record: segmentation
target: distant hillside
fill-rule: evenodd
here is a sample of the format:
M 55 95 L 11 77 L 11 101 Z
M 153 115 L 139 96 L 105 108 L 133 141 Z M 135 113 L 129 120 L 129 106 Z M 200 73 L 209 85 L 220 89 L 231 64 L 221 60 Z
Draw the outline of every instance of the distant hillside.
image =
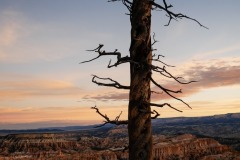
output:
M 86 157 L 97 158 L 111 157 L 115 160 L 119 157 L 127 157 L 127 153 L 119 152 L 112 152 L 111 150 L 117 149 L 122 147 L 122 144 L 127 144 L 128 140 L 127 141 L 128 134 L 126 125 L 114 126 L 116 125 L 106 125 L 96 129 L 96 125 L 92 125 L 90 126 L 73 126 L 59 127 L 43 128 L 31 130 L 0 130 L 0 154 L 0 158 L 3 157 L 16 156 L 16 158 L 29 159 L 35 156 L 50 159 L 61 158 L 72 159 L 72 155 L 85 159 Z M 182 156 L 194 156 L 195 159 L 206 156 L 206 160 L 213 157 L 217 159 L 225 159 L 230 156 L 240 158 L 240 153 L 232 150 L 232 149 L 240 151 L 240 113 L 220 115 L 202 117 L 188 117 L 162 118 L 153 120 L 153 135 L 155 147 L 154 151 L 155 157 Z M 189 154 L 185 155 L 180 151 L 183 147 L 189 149 Z M 177 155 L 174 155 L 176 147 L 179 152 Z M 192 155 L 193 148 L 190 147 L 198 148 Z M 161 153 L 165 153 L 166 149 L 170 154 L 159 154 Z M 168 157 L 171 159 L 175 157 Z M 215 141 L 216 139 L 220 144 Z M 28 157 L 24 156 L 27 154 Z
M 153 127 L 153 134 L 170 135 L 187 134 L 191 134 L 195 135 L 199 137 L 211 137 L 223 144 L 231 145 L 234 149 L 240 150 L 240 113 L 231 113 L 227 114 L 202 117 L 187 117 L 165 118 L 154 119 L 152 123 Z M 26 130 L 0 130 L 0 137 L 8 134 L 31 133 L 52 133 L 75 132 L 80 132 L 86 135 L 101 137 L 105 137 L 118 136 L 123 137 L 127 136 L 127 126 L 122 126 L 106 125 L 99 128 L 94 128 L 98 125 L 91 125 L 87 126 L 75 126 L 57 127 L 45 128 Z
M 154 119 L 152 123 L 154 127 L 169 126 L 174 125 L 181 126 L 198 125 L 202 125 L 221 124 L 219 123 L 228 124 L 232 124 L 239 125 L 240 121 L 240 113 L 229 113 L 227 114 L 210 116 L 200 117 L 184 117 L 166 118 L 162 118 Z M 0 136 L 1 134 L 20 133 L 36 133 L 41 132 L 39 133 L 48 132 L 55 132 L 70 131 L 89 130 L 95 129 L 96 126 L 98 126 L 97 123 L 96 125 L 79 126 L 75 126 L 55 127 L 49 127 L 36 129 L 16 130 L 0 130 Z M 102 128 L 103 129 L 112 128 L 115 126 L 113 125 L 106 125 L 100 128 Z
M 216 115 L 212 116 L 198 117 L 185 117 L 167 118 L 160 118 L 153 121 L 153 124 L 169 124 L 174 123 L 172 124 L 178 123 L 179 125 L 184 124 L 184 125 L 191 124 L 206 124 L 223 123 L 239 123 L 240 121 L 240 113 L 227 113 L 229 114 Z

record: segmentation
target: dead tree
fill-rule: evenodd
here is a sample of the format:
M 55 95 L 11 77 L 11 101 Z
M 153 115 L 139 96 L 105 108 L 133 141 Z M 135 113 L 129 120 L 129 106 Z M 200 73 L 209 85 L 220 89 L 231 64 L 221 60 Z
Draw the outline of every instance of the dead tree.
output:
M 128 124 L 129 146 L 129 160 L 152 160 L 152 132 L 151 119 L 157 118 L 160 114 L 155 110 L 151 111 L 151 107 L 162 107 L 166 106 L 181 112 L 181 111 L 167 103 L 159 104 L 151 103 L 151 93 L 157 93 L 152 91 L 150 85 L 152 83 L 159 88 L 165 93 L 171 97 L 182 102 L 189 107 L 191 107 L 185 102 L 177 97 L 172 93 L 181 93 L 181 90 L 172 90 L 155 81 L 152 74 L 156 73 L 160 75 L 174 80 L 182 84 L 187 84 L 195 81 L 186 82 L 182 81 L 182 77 L 176 77 L 167 71 L 166 67 L 172 67 L 161 61 L 161 55 L 152 55 L 153 48 L 152 46 L 157 42 L 155 39 L 155 35 L 153 35 L 153 44 L 151 41 L 151 10 L 163 10 L 169 18 L 169 20 L 166 25 L 167 27 L 173 19 L 176 20 L 183 18 L 189 19 L 195 21 L 202 27 L 207 28 L 196 20 L 180 13 L 174 13 L 169 9 L 173 6 L 167 4 L 165 0 L 163 0 L 163 5 L 159 4 L 153 0 L 109 0 L 109 2 L 121 1 L 125 5 L 129 12 L 131 27 L 131 42 L 129 50 L 130 56 L 122 57 L 122 53 L 117 50 L 110 52 L 103 50 L 104 45 L 100 44 L 97 48 L 88 51 L 96 52 L 98 55 L 94 58 L 80 63 L 90 62 L 103 56 L 116 56 L 117 60 L 115 63 L 109 62 L 108 68 L 115 67 L 125 63 L 130 63 L 130 85 L 128 86 L 123 85 L 116 81 L 110 78 L 103 78 L 93 75 L 92 82 L 101 86 L 114 87 L 118 89 L 122 89 L 129 90 L 128 120 L 119 120 L 121 113 L 113 120 L 110 120 L 107 115 L 102 114 L 96 106 L 91 108 L 96 110 L 97 113 L 103 117 L 105 121 L 101 126 L 108 123 L 117 125 L 124 124 Z M 157 66 L 152 64 L 152 61 L 156 61 L 162 64 Z M 101 82 L 106 80 L 106 83 Z

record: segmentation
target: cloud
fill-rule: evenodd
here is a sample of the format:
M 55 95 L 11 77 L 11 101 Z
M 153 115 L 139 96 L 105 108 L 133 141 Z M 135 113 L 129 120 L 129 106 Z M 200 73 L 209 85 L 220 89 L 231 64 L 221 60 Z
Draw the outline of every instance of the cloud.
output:
M 182 77 L 188 77 L 186 78 L 197 80 L 198 82 L 193 83 L 185 85 L 181 85 L 174 81 L 170 81 L 160 80 L 157 82 L 163 82 L 161 85 L 168 89 L 177 90 L 182 88 L 183 93 L 177 94 L 172 94 L 178 97 L 184 97 L 189 96 L 198 92 L 212 88 L 228 86 L 235 85 L 240 85 L 240 58 L 229 58 L 225 59 L 219 59 L 204 61 L 205 62 L 197 61 L 193 61 L 189 62 L 181 67 L 180 68 L 181 72 L 176 73 Z M 124 101 L 128 100 L 129 94 L 126 92 L 110 92 L 93 96 L 89 95 L 83 98 L 89 99 L 93 99 L 107 101 L 105 100 L 113 101 L 124 100 Z M 171 98 L 167 94 L 163 93 L 164 94 L 153 94 L 151 98 L 154 100 L 167 99 Z M 152 85 L 152 90 L 161 92 L 158 87 Z
M 129 94 L 128 93 L 114 92 L 106 92 L 108 93 L 104 93 L 95 95 L 87 95 L 82 98 L 85 99 L 93 100 L 107 101 L 117 101 L 121 100 L 123 101 L 127 101 L 129 97 Z
M 83 90 L 73 84 L 72 84 L 68 82 L 56 80 L 42 80 L 28 79 L 8 80 L 1 80 L 0 78 L 0 99 L 3 100 L 24 99 L 31 97 L 51 97 L 55 96 L 68 98 L 69 97 L 73 97 L 78 98 L 83 92 Z
M 204 90 L 212 88 L 228 86 L 235 85 L 240 85 L 240 58 L 230 58 L 226 59 L 220 59 L 210 60 L 206 61 L 203 63 L 196 61 L 192 62 L 184 67 L 188 67 L 184 69 L 183 70 L 180 76 L 183 77 L 188 77 L 191 79 L 197 80 L 198 82 L 193 83 L 186 85 L 180 85 L 176 83 L 172 82 L 168 82 L 162 85 L 167 88 L 175 90 L 182 88 L 183 88 L 183 93 L 176 95 L 179 97 L 185 97 L 201 91 L 202 90 Z M 170 97 L 164 94 L 161 98 L 170 98 Z M 157 96 L 153 96 L 154 99 L 157 99 Z M 158 87 L 154 87 L 155 90 Z

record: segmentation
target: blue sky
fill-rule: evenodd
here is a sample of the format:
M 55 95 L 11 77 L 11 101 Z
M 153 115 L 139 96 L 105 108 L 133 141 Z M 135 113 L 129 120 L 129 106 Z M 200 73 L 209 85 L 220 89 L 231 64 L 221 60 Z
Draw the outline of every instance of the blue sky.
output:
M 109 77 L 119 80 L 122 84 L 129 85 L 129 65 L 124 65 L 111 69 L 106 68 L 110 58 L 104 57 L 87 64 L 79 64 L 79 62 L 93 58 L 95 54 L 85 51 L 96 47 L 100 43 L 105 44 L 104 49 L 110 51 L 117 49 L 127 56 L 130 43 L 130 23 L 126 8 L 119 2 L 107 4 L 107 0 L 72 0 L 68 1 L 62 0 L 0 0 L 0 110 L 0 128 L 26 128 L 47 126 L 85 124 L 100 123 L 101 119 L 90 107 L 96 105 L 111 117 L 115 117 L 119 112 L 123 110 L 123 119 L 127 117 L 127 93 L 109 88 L 99 87 L 91 82 L 91 73 L 104 77 Z M 169 21 L 162 11 L 152 12 L 152 33 L 156 32 L 156 39 L 160 42 L 155 45 L 156 53 L 165 55 L 164 61 L 178 67 L 168 69 L 176 75 L 181 75 L 189 79 L 198 79 L 198 83 L 187 86 L 178 86 L 184 90 L 180 96 L 193 107 L 192 111 L 177 101 L 169 99 L 166 95 L 153 96 L 152 101 L 157 102 L 169 102 L 185 112 L 180 113 L 167 109 L 158 109 L 162 117 L 187 116 L 202 116 L 235 112 L 240 112 L 240 64 L 240 38 L 239 33 L 240 23 L 238 15 L 240 15 L 240 1 L 235 0 L 227 1 L 219 0 L 203 1 L 172 0 L 168 3 L 173 5 L 172 11 L 181 12 L 198 20 L 210 29 L 201 28 L 196 22 L 184 19 L 172 22 L 168 27 L 163 26 Z M 174 82 L 163 79 L 156 74 L 155 78 L 166 86 L 176 87 Z

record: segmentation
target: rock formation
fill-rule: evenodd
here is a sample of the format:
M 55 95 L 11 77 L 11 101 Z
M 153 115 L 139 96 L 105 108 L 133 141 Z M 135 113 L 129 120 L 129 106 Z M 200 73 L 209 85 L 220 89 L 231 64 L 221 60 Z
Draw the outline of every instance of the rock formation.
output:
M 39 134 L 22 134 L 8 135 L 2 138 L 0 142 L 0 159 L 21 159 L 28 160 L 47 159 L 51 160 L 59 159 L 63 160 L 67 159 L 96 160 L 128 160 L 128 155 L 127 150 L 123 152 L 124 146 L 127 146 L 127 137 L 117 137 L 117 136 L 102 138 L 89 136 L 85 137 L 76 132 L 77 133 Z M 209 138 L 196 138 L 194 135 L 187 134 L 176 136 L 170 136 L 156 135 L 153 137 L 154 141 L 154 151 L 153 149 L 154 160 L 207 160 L 230 159 L 235 160 L 240 159 L 240 154 L 234 151 L 227 146 L 219 144 L 217 141 Z

